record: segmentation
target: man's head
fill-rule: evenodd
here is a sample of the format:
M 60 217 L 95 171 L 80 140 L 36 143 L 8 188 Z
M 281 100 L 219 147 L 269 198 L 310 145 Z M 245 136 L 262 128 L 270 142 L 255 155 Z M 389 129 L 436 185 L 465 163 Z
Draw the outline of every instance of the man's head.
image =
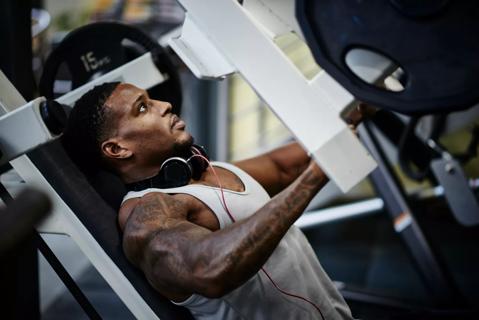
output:
M 192 137 L 185 129 L 185 123 L 175 115 L 171 113 L 171 105 L 167 102 L 150 99 L 147 92 L 129 84 L 119 83 L 106 83 L 96 87 L 85 94 L 77 101 L 71 112 L 66 130 L 63 138 L 63 142 L 68 152 L 81 167 L 90 170 L 100 166 L 117 173 L 126 182 L 137 179 L 144 178 L 158 171 L 160 165 L 168 157 L 180 154 L 190 147 L 193 141 Z

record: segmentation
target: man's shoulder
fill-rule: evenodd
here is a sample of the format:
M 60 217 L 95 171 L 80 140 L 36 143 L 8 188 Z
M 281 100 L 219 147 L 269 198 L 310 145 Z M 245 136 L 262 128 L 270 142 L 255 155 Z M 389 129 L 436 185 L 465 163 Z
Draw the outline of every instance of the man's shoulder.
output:
M 124 230 L 126 224 L 129 218 L 137 211 L 141 211 L 143 215 L 147 214 L 152 217 L 165 214 L 169 215 L 172 211 L 181 216 L 182 211 L 187 209 L 186 208 L 183 203 L 173 195 L 161 192 L 152 192 L 143 193 L 141 196 L 128 198 L 122 204 L 119 210 L 118 221 L 121 229 Z

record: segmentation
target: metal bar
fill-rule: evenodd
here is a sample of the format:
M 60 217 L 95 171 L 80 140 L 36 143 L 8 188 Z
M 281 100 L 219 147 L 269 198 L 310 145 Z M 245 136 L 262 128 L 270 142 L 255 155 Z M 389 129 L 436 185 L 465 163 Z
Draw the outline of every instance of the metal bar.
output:
M 384 203 L 382 199 L 378 198 L 371 198 L 373 199 L 362 200 L 355 202 L 337 206 L 312 210 L 305 213 L 295 222 L 295 225 L 302 229 L 313 228 L 325 224 L 346 219 L 375 214 L 381 212 L 384 208 Z M 435 198 L 440 198 L 444 197 L 444 190 L 442 186 L 437 186 L 432 188 L 424 189 L 411 193 L 407 194 L 408 198 L 417 201 Z M 479 179 L 470 179 L 469 184 L 470 188 L 475 192 L 479 189 Z
M 41 253 L 70 292 L 77 302 L 88 316 L 91 319 L 102 319 L 86 296 L 79 287 L 58 259 L 53 252 L 48 246 L 40 235 L 36 232 L 36 237 L 38 248 Z
M 359 129 L 360 138 L 366 145 L 378 164 L 378 168 L 371 173 L 370 177 L 376 191 L 384 201 L 387 210 L 393 221 L 394 228 L 409 251 L 421 276 L 435 303 L 439 306 L 447 306 L 460 304 L 464 300 L 451 277 L 447 272 L 443 264 L 433 250 L 415 219 L 405 197 L 405 193 L 393 171 L 378 141 L 374 135 L 371 124 L 366 121 Z
M 324 224 L 345 219 L 377 213 L 383 209 L 384 205 L 383 201 L 378 198 L 374 198 L 349 204 L 316 210 L 307 212 L 300 217 L 295 223 L 296 226 L 302 229 L 306 229 L 315 227 Z
M 364 304 L 368 304 L 390 309 L 394 309 L 406 311 L 423 309 L 423 307 L 406 303 L 400 300 L 370 293 L 354 290 L 349 289 L 344 289 L 339 290 L 346 301 L 357 302 Z
M 376 128 L 380 130 L 383 135 L 394 145 L 398 145 L 402 134 L 406 126 L 397 115 L 389 111 L 379 110 L 371 120 L 374 124 Z M 405 150 L 412 152 L 409 158 L 420 170 L 428 167 L 430 161 L 435 154 L 428 146 L 415 135 L 412 135 Z
M 7 293 L 1 300 L 0 307 L 2 310 L 2 317 L 9 319 L 40 319 L 39 294 L 39 286 L 38 263 L 35 239 L 30 234 L 24 235 L 24 239 L 13 248 L 4 253 L 0 257 L 0 280 L 2 284 L 2 290 Z M 0 198 L 7 206 L 14 200 L 1 182 L 0 184 Z

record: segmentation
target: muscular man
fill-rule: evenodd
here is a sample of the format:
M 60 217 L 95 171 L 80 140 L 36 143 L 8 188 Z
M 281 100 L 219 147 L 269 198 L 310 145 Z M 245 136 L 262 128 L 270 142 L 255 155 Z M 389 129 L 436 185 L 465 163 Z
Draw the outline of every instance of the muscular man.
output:
M 101 166 L 115 173 L 129 186 L 141 181 L 146 189 L 129 192 L 123 202 L 117 219 L 123 234 L 123 249 L 130 262 L 142 270 L 152 286 L 174 303 L 188 308 L 196 319 L 350 319 L 351 315 L 349 308 L 320 265 L 313 250 L 300 230 L 293 225 L 311 200 L 328 180 L 322 171 L 295 142 L 260 156 L 232 164 L 214 163 L 184 185 L 172 188 L 159 188 L 153 182 L 163 162 L 170 157 L 182 156 L 190 152 L 193 140 L 183 120 L 171 113 L 172 106 L 167 102 L 150 99 L 145 91 L 129 84 L 109 83 L 96 87 L 79 99 L 71 113 L 64 140 L 70 154 L 86 168 Z

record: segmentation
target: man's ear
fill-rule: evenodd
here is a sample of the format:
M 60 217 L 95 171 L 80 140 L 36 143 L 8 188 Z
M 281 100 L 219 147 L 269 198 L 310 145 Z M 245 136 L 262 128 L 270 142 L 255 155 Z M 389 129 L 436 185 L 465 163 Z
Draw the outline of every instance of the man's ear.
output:
M 109 158 L 116 159 L 125 159 L 129 158 L 133 155 L 132 151 L 127 148 L 117 141 L 113 139 L 111 139 L 104 141 L 101 145 L 101 147 L 103 154 Z

